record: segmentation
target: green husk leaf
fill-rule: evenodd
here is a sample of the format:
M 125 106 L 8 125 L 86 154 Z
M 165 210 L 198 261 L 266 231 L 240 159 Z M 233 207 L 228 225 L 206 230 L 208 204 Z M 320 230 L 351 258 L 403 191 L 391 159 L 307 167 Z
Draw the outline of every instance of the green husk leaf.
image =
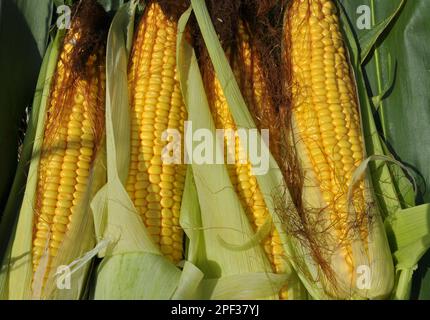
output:
M 186 261 L 183 269 L 181 277 L 179 281 L 178 286 L 172 298 L 172 299 L 177 300 L 183 300 L 202 299 L 202 297 L 199 293 L 199 289 L 203 279 L 204 279 L 204 273 L 193 264 L 187 261 Z
M 396 190 L 402 208 L 411 208 L 416 205 L 416 201 L 417 195 L 419 191 L 419 185 L 416 180 L 416 176 L 412 174 L 413 172 L 411 167 L 405 165 L 401 166 L 388 163 L 386 163 L 388 166 L 393 179 L 394 187 Z M 392 156 L 385 143 L 383 143 L 382 147 L 384 151 L 384 154 Z M 405 174 L 408 173 L 408 175 Z
M 52 70 L 55 66 L 50 58 L 53 46 L 51 43 L 46 51 L 42 65 L 37 85 L 31 114 L 20 160 L 8 202 L 6 206 L 0 226 L 0 261 L 2 261 L 0 275 L 0 299 L 6 299 L 8 291 L 8 276 L 9 268 L 8 261 L 10 258 L 10 253 L 11 247 L 9 239 L 14 232 L 17 216 L 17 211 L 16 206 L 21 204 L 23 195 L 23 186 L 25 185 L 35 139 L 39 118 L 39 112 L 44 98 L 42 94 L 49 76 L 47 77 L 48 69 Z
M 408 209 L 401 210 L 397 212 L 386 221 L 389 225 L 389 229 L 394 241 L 393 248 L 400 249 L 409 246 L 421 238 L 430 237 L 430 205 L 426 204 Z
M 181 276 L 181 271 L 162 256 L 140 251 L 135 253 L 116 254 L 105 258 L 99 267 L 97 273 L 97 278 L 95 284 L 95 289 L 94 298 L 98 300 L 139 300 L 143 299 L 148 300 L 166 300 L 171 298 L 175 291 Z
M 50 51 L 46 69 L 46 75 L 43 81 L 44 85 L 38 113 L 33 115 L 37 118 L 37 124 L 35 128 L 30 127 L 30 136 L 35 129 L 34 136 L 34 140 L 25 142 L 30 145 L 33 144 L 31 154 L 28 159 L 30 165 L 27 177 L 27 182 L 24 197 L 18 218 L 13 228 L 13 234 L 10 240 L 8 251 L 10 255 L 6 260 L 4 264 L 7 270 L 8 284 L 9 293 L 7 298 L 14 299 L 25 299 L 31 297 L 31 284 L 32 274 L 31 255 L 33 228 L 33 217 L 34 219 L 33 206 L 36 192 L 37 178 L 37 173 L 40 158 L 38 154 L 43 142 L 44 125 L 46 116 L 46 108 L 48 101 L 51 82 L 52 77 L 55 71 L 62 40 L 64 33 L 60 32 L 57 35 Z M 19 235 L 20 241 L 14 241 Z
M 190 262 L 199 265 L 205 260 L 204 247 L 204 234 L 202 231 L 202 220 L 199 200 L 194 178 L 192 167 L 188 166 L 187 174 L 185 183 L 182 207 L 181 208 L 181 212 L 180 223 L 187 236 L 188 241 L 186 246 L 187 250 L 186 256 Z
M 198 197 L 193 174 L 192 167 L 188 166 L 184 189 L 183 202 L 182 201 L 181 211 L 180 224 L 187 236 L 186 249 L 186 253 L 187 261 L 185 263 L 180 281 L 177 289 L 173 297 L 176 300 L 181 300 L 202 299 L 202 297 L 199 293 L 199 287 L 205 275 L 197 266 L 205 259 L 203 236 L 203 232 L 201 232 L 201 214 Z
M 222 300 L 260 300 L 267 299 L 273 295 L 273 292 L 279 292 L 285 283 L 289 283 L 289 279 L 287 274 L 254 273 L 248 273 L 223 277 L 219 279 L 208 279 L 203 281 L 200 287 L 200 293 L 203 299 Z
M 110 255 L 132 253 L 141 251 L 152 254 L 159 254 L 144 226 L 142 221 L 124 187 L 125 182 L 127 178 L 130 159 L 130 123 L 128 97 L 127 71 L 128 57 L 126 44 L 129 30 L 134 23 L 135 4 L 130 3 L 121 7 L 114 18 L 109 32 L 107 50 L 107 65 L 106 84 L 107 88 L 106 107 L 106 131 L 108 183 L 96 196 L 92 204 L 96 223 L 96 232 L 98 239 L 110 239 L 112 243 L 112 248 L 108 250 Z
M 271 219 L 270 218 L 265 221 L 265 222 L 255 233 L 247 242 L 240 244 L 229 243 L 220 237 L 219 237 L 218 241 L 225 247 L 230 250 L 235 251 L 235 250 L 239 251 L 246 250 L 262 243 L 267 236 L 269 236 L 273 226 Z
M 135 5 L 127 4 L 119 10 L 113 20 L 109 33 L 107 51 L 107 69 L 106 128 L 107 162 L 108 183 L 96 196 L 92 204 L 96 223 L 96 232 L 98 239 L 107 238 L 111 240 L 115 248 L 109 251 L 109 255 L 137 252 L 142 250 L 152 254 L 159 254 L 146 231 L 140 218 L 123 185 L 127 177 L 130 159 L 129 157 L 130 143 L 128 100 L 127 71 L 128 56 L 126 46 L 127 31 L 134 22 L 134 15 Z
M 423 256 L 430 248 L 430 205 L 427 204 L 408 209 L 400 210 L 390 217 L 386 222 L 386 227 L 393 247 L 395 251 L 394 256 L 396 261 L 397 279 L 397 285 L 396 289 L 393 293 L 393 299 L 409 299 L 411 292 L 412 280 L 413 272 L 418 268 L 418 263 Z

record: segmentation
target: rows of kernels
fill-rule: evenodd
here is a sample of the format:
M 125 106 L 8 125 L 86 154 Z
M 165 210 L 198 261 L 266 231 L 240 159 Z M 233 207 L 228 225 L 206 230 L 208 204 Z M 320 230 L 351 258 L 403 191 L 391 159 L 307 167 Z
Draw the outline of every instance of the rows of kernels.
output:
M 181 205 L 186 171 L 186 166 L 177 164 L 171 165 L 164 164 L 162 158 L 162 151 L 168 142 L 162 140 L 163 133 L 168 129 L 177 129 L 183 137 L 184 123 L 187 116 L 181 93 L 176 70 L 176 38 L 177 26 L 165 16 L 158 4 L 151 2 L 139 28 L 130 71 L 130 95 L 132 99 L 132 141 L 131 162 L 127 186 L 127 190 L 141 216 L 146 227 L 154 242 L 159 246 L 161 251 L 167 258 L 176 263 L 182 259 L 183 253 L 183 233 L 179 223 Z
M 353 173 L 363 159 L 363 150 L 360 131 L 358 108 L 352 79 L 344 47 L 336 13 L 336 9 L 332 1 L 322 0 L 310 2 L 306 0 L 293 2 L 289 19 L 289 26 L 291 34 L 292 69 L 293 75 L 293 110 L 300 136 L 306 147 L 320 185 L 321 191 L 331 213 L 331 218 L 336 228 L 339 239 L 345 239 L 348 235 L 348 220 L 347 195 L 349 183 Z M 363 212 L 364 206 L 363 185 L 354 194 L 357 212 Z M 345 259 L 352 265 L 352 261 L 350 247 L 346 247 Z
M 79 79 L 70 91 L 65 87 L 63 78 L 59 75 L 53 89 L 50 104 L 39 171 L 38 198 L 36 209 L 37 214 L 33 244 L 33 271 L 37 270 L 41 258 L 46 250 L 48 254 L 48 266 L 44 274 L 46 280 L 53 260 L 57 256 L 58 250 L 63 244 L 67 233 L 70 229 L 70 224 L 73 215 L 87 189 L 88 181 L 95 145 L 94 137 L 95 133 L 94 120 L 98 117 L 103 118 L 103 113 L 97 114 L 104 108 L 100 108 L 99 71 L 92 70 L 96 57 L 91 56 L 87 66 L 91 71 L 91 82 Z M 60 59 L 57 65 L 58 74 L 64 73 L 65 59 Z M 67 44 L 64 52 L 70 51 Z M 66 103 L 72 107 L 65 108 Z
M 54 135 L 51 141 L 46 141 L 45 146 L 46 149 L 51 148 L 60 154 L 57 157 L 53 151 L 46 156 L 41 156 L 38 177 L 38 183 L 37 190 L 43 194 L 47 193 L 47 197 L 55 198 L 58 192 L 58 182 L 54 177 L 59 176 L 60 170 L 58 166 L 50 167 L 53 156 L 55 161 L 62 156 L 61 150 L 65 150 L 65 145 L 66 137 L 64 123 L 57 123 L 54 116 L 58 111 L 58 105 L 64 102 L 66 98 L 64 94 L 64 84 L 70 76 L 70 71 L 65 68 L 65 63 L 70 60 L 70 55 L 73 48 L 72 44 L 66 42 L 58 60 L 57 67 L 56 78 L 55 79 L 56 83 L 52 90 L 50 103 L 48 109 L 46 123 L 46 134 Z M 33 262 L 36 267 L 48 243 L 48 235 L 50 232 L 50 226 L 54 212 L 51 206 L 43 205 L 41 197 L 37 197 L 36 209 L 38 207 L 39 222 L 36 223 L 35 230 L 38 240 L 33 249 L 34 255 Z M 63 116 L 67 118 L 69 110 L 65 108 Z M 49 172 L 49 183 L 47 183 L 47 176 Z M 53 132 L 52 128 L 53 126 L 56 132 Z
M 38 200 L 36 212 L 37 218 L 33 243 L 33 268 L 35 272 L 42 256 L 47 249 L 48 251 L 52 232 L 52 225 L 55 214 L 59 185 L 60 187 L 60 177 L 62 162 L 64 156 L 67 136 L 67 132 L 64 127 L 60 127 L 52 142 L 50 142 L 52 152 L 42 154 L 40 170 L 38 187 L 37 191 L 38 195 Z M 42 167 L 44 172 L 42 174 Z
M 240 157 L 243 152 L 238 134 L 236 132 L 235 137 L 235 150 L 226 149 L 226 158 L 229 154 L 235 160 L 235 164 L 228 164 L 227 168 L 232 183 L 244 209 L 246 214 L 254 229 L 257 230 L 262 227 L 269 217 L 269 212 L 264 199 L 263 195 L 260 191 L 256 177 L 252 175 L 251 166 L 249 162 L 242 164 Z M 211 106 L 216 128 L 221 129 L 236 129 L 234 122 L 221 86 L 218 79 L 214 78 L 214 94 L 215 100 L 211 102 Z M 282 272 L 285 268 L 285 261 L 281 258 L 286 256 L 285 255 L 277 230 L 273 229 L 270 235 L 264 240 L 262 244 L 269 260 L 271 262 L 274 272 Z M 280 298 L 287 299 L 287 294 L 286 290 L 282 290 L 280 294 Z M 234 150 L 234 156 L 230 153 Z M 228 141 L 226 137 L 226 146 Z
M 260 63 L 259 58 L 255 51 L 255 48 L 251 48 L 250 36 L 246 30 L 244 22 L 240 19 L 239 24 L 238 36 L 239 46 L 238 50 L 239 52 L 239 61 L 236 62 L 242 66 L 243 66 L 243 70 L 238 69 L 239 76 L 236 76 L 239 82 L 246 101 L 249 106 L 256 115 L 254 117 L 257 122 L 260 122 L 267 104 L 267 101 L 263 101 L 263 93 L 264 89 L 263 84 L 264 84 L 262 71 L 260 67 Z
M 72 48 L 71 44 L 65 44 L 64 49 L 61 54 L 57 66 L 56 83 L 53 88 L 47 114 L 45 135 L 51 137 L 45 137 L 43 142 L 44 148 L 41 155 L 38 177 L 36 211 L 37 216 L 34 228 L 33 243 L 33 270 L 36 271 L 41 258 L 47 250 L 52 251 L 49 248 L 52 231 L 51 228 L 55 212 L 59 186 L 62 161 L 65 153 L 67 134 L 67 124 L 64 122 L 56 122 L 54 117 L 59 111 L 59 105 L 66 99 L 63 88 L 65 83 L 69 76 L 64 64 L 70 59 L 69 55 Z M 69 111 L 65 109 L 63 116 L 67 119 L 70 115 Z

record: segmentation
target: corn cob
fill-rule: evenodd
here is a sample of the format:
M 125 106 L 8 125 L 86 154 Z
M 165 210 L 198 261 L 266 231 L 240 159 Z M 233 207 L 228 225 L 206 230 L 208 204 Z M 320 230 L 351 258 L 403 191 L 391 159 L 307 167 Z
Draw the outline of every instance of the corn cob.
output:
M 217 129 L 231 130 L 235 131 L 235 147 L 234 154 L 229 154 L 234 150 L 226 149 L 226 158 L 235 159 L 235 164 L 228 164 L 227 168 L 231 181 L 240 200 L 246 214 L 255 232 L 262 227 L 271 216 L 265 202 L 263 195 L 259 188 L 256 177 L 251 174 L 251 163 L 242 164 L 240 161 L 242 151 L 240 140 L 236 130 L 237 129 L 228 104 L 219 80 L 214 76 L 212 82 L 213 83 L 207 87 L 212 88 L 213 92 L 210 96 L 210 106 Z M 233 64 L 233 71 L 238 82 L 241 83 L 241 89 L 244 94 L 247 103 L 252 104 L 257 112 L 265 108 L 263 98 L 264 83 L 260 73 L 260 68 L 259 61 L 252 56 L 252 50 L 248 35 L 242 21 L 240 21 L 238 33 L 238 58 L 244 64 Z M 276 273 L 284 273 L 287 269 L 285 253 L 278 233 L 274 227 L 262 244 L 269 260 L 272 266 L 272 271 Z M 288 291 L 286 285 L 281 291 L 279 295 L 281 299 L 288 299 Z
M 179 224 L 180 212 L 186 172 L 186 166 L 181 164 L 164 164 L 162 160 L 162 150 L 169 143 L 162 140 L 162 133 L 168 129 L 177 129 L 183 138 L 184 125 L 187 115 L 179 85 L 176 63 L 176 44 L 177 22 L 167 16 L 157 2 L 152 2 L 148 4 L 138 30 L 130 65 L 129 74 L 129 89 L 131 100 L 131 164 L 126 188 L 147 229 L 153 240 L 168 259 L 175 263 L 179 262 L 183 256 L 183 232 Z
M 307 148 L 308 153 L 316 172 L 324 200 L 333 212 L 334 220 L 338 219 L 336 224 L 340 237 L 346 237 L 346 200 L 347 189 L 353 173 L 363 160 L 363 146 L 360 129 L 358 109 L 354 86 L 340 32 L 337 27 L 338 19 L 334 11 L 335 7 L 331 1 L 315 1 L 309 6 L 309 2 L 305 1 L 297 8 L 293 6 L 292 11 L 297 10 L 299 16 L 291 19 L 291 30 L 299 30 L 305 34 L 291 33 L 293 77 L 300 85 L 293 87 L 292 99 L 294 113 L 300 135 Z M 307 26 L 300 26 L 300 18 L 307 14 L 310 8 L 311 12 Z M 363 190 L 364 186 L 360 184 L 360 192 L 356 193 L 358 203 L 364 204 Z M 352 264 L 350 253 L 344 257 Z M 363 212 L 363 208 L 357 208 L 357 212 Z
M 75 47 L 80 44 L 83 31 L 77 22 L 72 27 L 66 36 L 60 58 L 57 64 L 56 73 L 52 86 L 46 122 L 38 176 L 33 243 L 32 256 L 33 270 L 35 274 L 40 267 L 41 259 L 47 259 L 47 266 L 43 268 L 43 274 L 46 281 L 55 260 L 66 239 L 73 224 L 80 221 L 74 221 L 76 211 L 81 209 L 82 201 L 89 191 L 90 177 L 97 152 L 101 145 L 104 123 L 105 70 L 102 64 L 104 53 L 104 47 L 89 56 L 82 71 L 78 73 L 73 69 L 75 60 L 81 58 L 76 56 Z
M 285 35 L 287 54 L 286 58 L 291 72 L 291 97 L 294 137 L 299 157 L 302 161 L 305 178 L 304 201 L 306 205 L 312 208 L 307 217 L 309 223 L 318 226 L 310 230 L 323 232 L 325 251 L 329 265 L 333 266 L 335 277 L 331 294 L 337 297 L 347 297 L 355 290 L 356 268 L 362 259 L 369 260 L 369 230 L 372 222 L 368 218 L 370 207 L 368 195 L 363 179 L 352 188 L 351 180 L 355 171 L 364 159 L 364 153 L 359 112 L 355 86 L 340 28 L 335 4 L 330 0 L 293 0 L 288 8 Z M 341 293 L 338 281 L 345 283 L 352 287 Z M 361 247 L 361 256 L 353 252 L 359 242 Z M 348 196 L 351 190 L 352 201 L 350 206 Z

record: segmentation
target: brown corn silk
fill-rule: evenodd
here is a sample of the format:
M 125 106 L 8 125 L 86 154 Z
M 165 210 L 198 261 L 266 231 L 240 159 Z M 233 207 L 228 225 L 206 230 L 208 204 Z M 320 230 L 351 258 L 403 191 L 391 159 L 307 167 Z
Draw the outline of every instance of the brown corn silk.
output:
M 352 241 L 359 239 L 367 247 L 369 225 L 370 221 L 368 216 L 370 203 L 366 203 L 364 181 L 360 181 L 352 190 L 352 203 L 349 207 L 348 193 L 353 174 L 364 159 L 364 151 L 355 83 L 352 73 L 346 49 L 340 29 L 336 6 L 332 0 L 291 0 L 287 9 L 285 24 L 285 55 L 288 71 L 288 79 L 292 116 L 292 135 L 304 178 L 302 199 L 295 198 L 296 206 L 299 212 L 297 222 L 289 222 L 289 231 L 308 243 L 313 258 L 323 271 L 321 276 L 329 280 L 336 292 L 337 281 L 331 266 L 336 259 L 336 264 L 353 282 L 355 265 L 352 252 Z M 312 194 L 320 195 L 319 201 L 311 200 Z M 291 228 L 294 224 L 298 229 Z
M 47 114 L 38 176 L 32 256 L 33 272 L 39 274 L 41 259 L 47 260 L 47 265 L 42 272 L 45 282 L 54 266 L 55 259 L 66 240 L 72 227 L 81 223 L 73 219 L 83 199 L 89 191 L 89 181 L 93 165 L 104 134 L 105 86 L 105 68 L 104 64 L 105 50 L 105 21 L 104 11 L 93 1 L 88 1 L 81 6 L 75 6 L 72 24 L 64 39 L 51 88 Z
M 167 130 L 177 130 L 183 140 L 184 130 L 184 122 L 187 118 L 187 113 L 181 92 L 176 63 L 176 53 L 177 19 L 163 9 L 173 8 L 163 1 L 150 1 L 147 5 L 137 31 L 129 68 L 129 92 L 131 107 L 131 161 L 129 174 L 127 182 L 127 190 L 146 227 L 154 242 L 160 249 L 162 254 L 175 264 L 183 259 L 183 239 L 184 235 L 179 223 L 181 206 L 186 172 L 186 166 L 181 156 L 180 163 L 168 164 L 163 161 L 162 152 L 169 142 L 163 140 L 163 133 Z

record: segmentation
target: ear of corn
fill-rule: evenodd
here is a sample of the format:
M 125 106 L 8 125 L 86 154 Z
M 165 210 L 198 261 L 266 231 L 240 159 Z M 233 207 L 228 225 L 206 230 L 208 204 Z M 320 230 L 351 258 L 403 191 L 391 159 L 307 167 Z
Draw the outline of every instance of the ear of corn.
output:
M 340 28 L 335 3 L 330 0 L 297 0 L 290 3 L 285 22 L 285 38 L 287 46 L 287 62 L 291 71 L 291 99 L 293 114 L 294 140 L 305 177 L 303 198 L 305 219 L 304 225 L 307 236 L 313 243 L 309 247 L 317 265 L 317 272 L 323 279 L 324 289 L 328 295 L 339 298 L 358 297 L 383 297 L 388 295 L 393 286 L 393 268 L 386 239 L 383 233 L 380 216 L 373 204 L 367 180 L 358 181 L 354 174 L 364 157 L 360 118 L 354 81 Z M 371 271 L 371 279 L 365 288 L 359 286 L 360 266 Z
M 45 277 L 47 277 L 54 260 L 74 220 L 74 215 L 83 201 L 89 185 L 91 170 L 97 151 L 101 144 L 100 130 L 103 130 L 104 116 L 104 104 L 105 76 L 104 67 L 99 67 L 94 63 L 104 54 L 103 50 L 99 55 L 91 56 L 86 67 L 89 74 L 89 79 L 78 78 L 75 84 L 69 84 L 70 78 L 70 54 L 73 48 L 72 41 L 79 42 L 79 35 L 72 29 L 71 33 L 74 37 L 66 37 L 64 48 L 57 66 L 56 79 L 53 85 L 44 138 L 41 154 L 35 211 L 36 216 L 33 246 L 33 271 L 36 272 L 44 255 L 48 252 Z M 74 89 L 65 90 L 68 85 Z M 65 109 L 65 104 L 73 106 Z
M 169 299 L 184 292 L 193 297 L 199 281 L 203 275 L 186 260 L 182 271 L 176 263 L 187 259 L 183 247 L 183 232 L 179 222 L 179 213 L 184 210 L 182 201 L 186 168 L 182 165 L 163 165 L 161 152 L 168 142 L 162 140 L 163 131 L 170 128 L 181 130 L 186 116 L 177 83 L 176 58 L 176 44 L 177 22 L 161 10 L 159 4 L 152 1 L 145 6 L 143 15 L 134 37 L 128 31 L 133 30 L 137 2 L 130 2 L 119 9 L 113 20 L 108 40 L 107 61 L 107 120 L 106 127 L 108 184 L 98 193 L 92 204 L 95 210 L 96 232 L 100 239 L 110 240 L 110 247 L 99 255 L 103 260 L 97 270 L 94 294 L 94 299 Z M 127 51 L 132 52 L 127 66 Z M 129 43 L 131 47 L 124 48 L 124 43 Z
M 179 224 L 180 212 L 186 173 L 186 167 L 181 159 L 181 164 L 165 164 L 163 160 L 163 150 L 169 142 L 163 140 L 163 135 L 166 130 L 177 130 L 183 138 L 184 128 L 184 122 L 187 118 L 187 114 L 183 100 L 177 76 L 176 59 L 176 45 L 177 23 L 171 20 L 163 11 L 157 2 L 151 2 L 147 7 L 138 29 L 131 60 L 129 82 L 131 113 L 131 162 L 129 176 L 127 182 L 127 190 L 146 227 L 154 242 L 165 256 L 175 264 L 183 259 L 183 232 Z
M 287 282 L 288 299 L 304 298 L 300 285 L 290 266 L 286 264 L 286 270 L 276 274 L 269 257 L 275 252 L 276 256 L 284 258 L 282 252 L 276 252 L 277 244 L 272 238 L 273 232 L 268 228 L 270 236 L 262 241 L 266 243 L 267 253 L 260 241 L 263 229 L 266 230 L 267 224 L 261 229 L 257 227 L 270 221 L 266 206 L 273 209 L 273 201 L 269 200 L 269 205 L 265 204 L 274 189 L 266 189 L 259 194 L 257 190 L 261 185 L 256 180 L 263 180 L 272 186 L 279 187 L 279 180 L 272 182 L 273 175 L 253 177 L 249 173 L 249 164 L 241 166 L 207 165 L 193 164 L 193 172 L 201 209 L 201 219 L 196 219 L 190 225 L 190 229 L 202 230 L 201 240 L 205 255 L 196 263 L 209 279 L 217 279 L 209 299 L 279 299 L 281 290 Z M 204 75 L 205 83 L 202 81 L 197 60 L 191 48 L 182 40 L 178 60 L 183 63 L 180 71 L 181 81 L 194 131 L 202 128 L 214 130 L 218 128 L 256 128 L 245 104 L 239 98 L 241 94 L 225 53 L 210 22 L 210 17 L 204 2 L 192 1 L 193 9 L 216 73 L 216 78 L 210 65 L 199 65 L 205 72 L 210 71 Z M 182 28 L 186 23 L 186 15 L 182 22 Z M 280 297 L 286 297 L 284 290 Z M 280 262 L 273 259 L 274 264 Z
M 89 202 L 91 198 L 104 181 L 102 166 L 99 162 L 103 160 L 104 110 L 105 73 L 103 64 L 104 48 L 103 43 L 90 54 L 81 69 L 75 69 L 77 61 L 83 59 L 74 48 L 82 44 L 82 18 L 79 13 L 64 39 L 59 32 L 50 57 L 47 79 L 53 78 L 52 83 L 46 85 L 44 91 L 50 99 L 42 99 L 38 117 L 38 125 L 26 190 L 15 233 L 11 241 L 11 255 L 9 263 L 9 299 L 54 298 L 78 299 L 85 284 L 87 265 L 78 270 L 71 280 L 71 289 L 67 292 L 61 292 L 57 275 L 58 267 L 66 266 L 92 248 L 94 244 L 94 234 Z

